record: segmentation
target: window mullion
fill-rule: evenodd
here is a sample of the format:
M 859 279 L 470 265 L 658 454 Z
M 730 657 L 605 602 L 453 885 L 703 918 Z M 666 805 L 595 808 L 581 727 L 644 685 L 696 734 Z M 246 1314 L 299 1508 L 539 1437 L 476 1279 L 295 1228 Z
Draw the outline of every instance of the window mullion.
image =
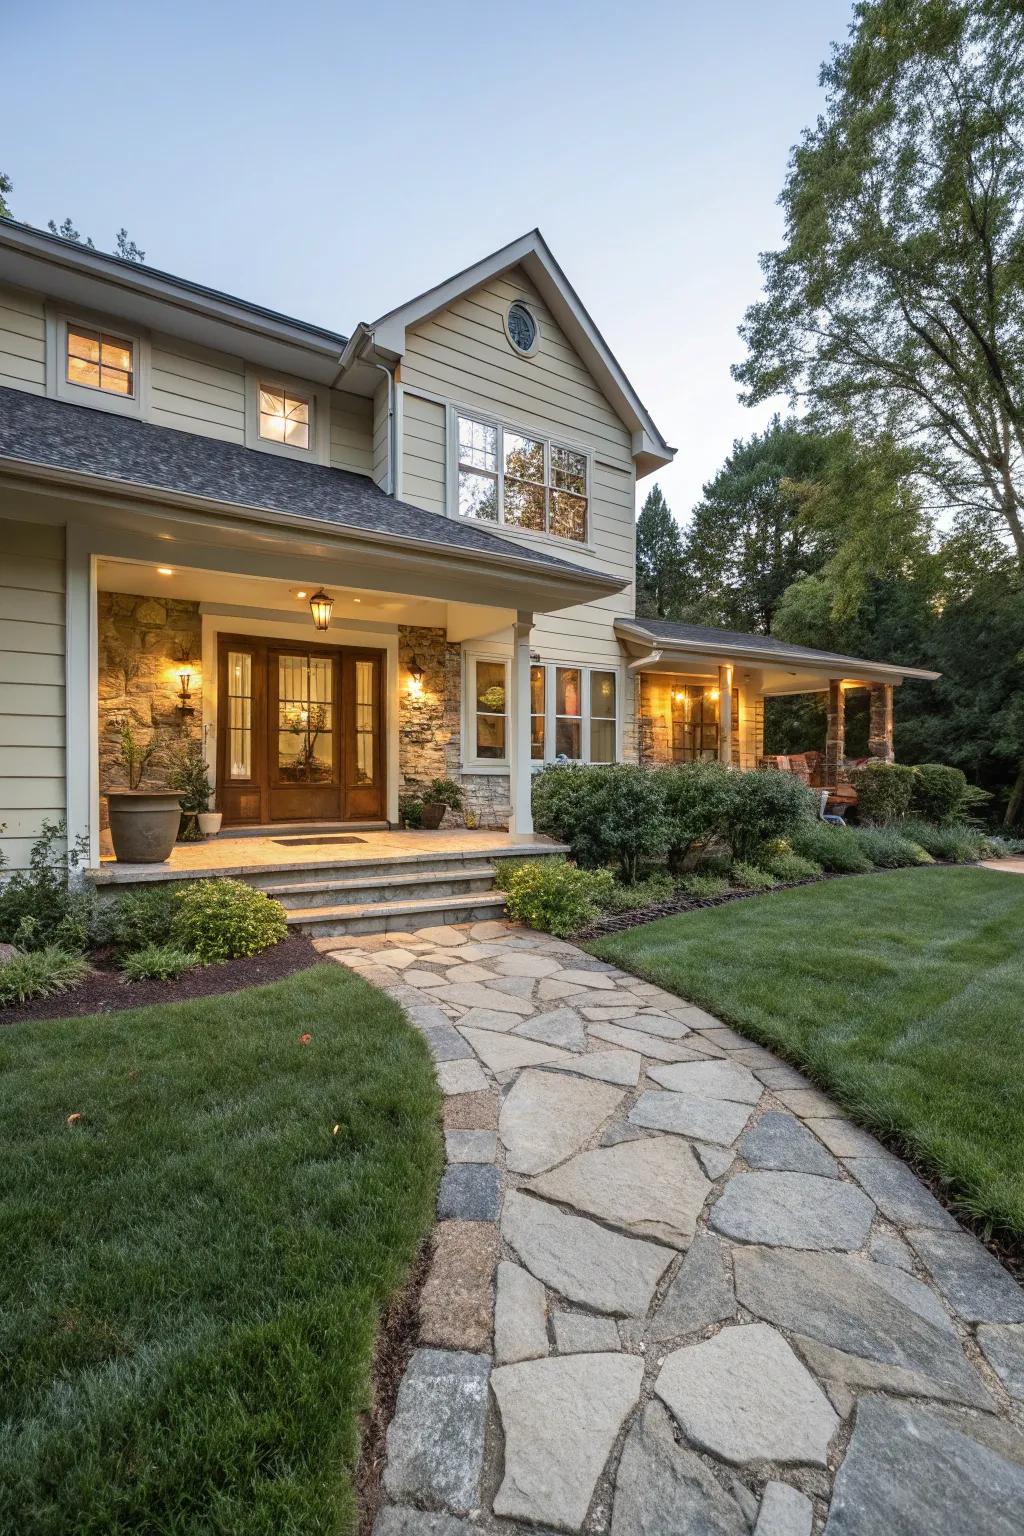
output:
M 499 425 L 496 430 L 497 434 L 497 520 L 499 524 L 504 524 L 505 518 L 505 509 L 504 505 L 505 495 L 504 450 L 504 429 Z
M 545 438 L 544 445 L 545 506 L 545 515 L 544 530 L 546 535 L 550 535 L 550 509 L 551 487 L 551 441 Z
M 545 684 L 545 762 L 553 762 L 555 755 L 555 691 L 556 673 L 554 664 L 547 664 L 545 668 L 546 675 Z
M 590 673 L 589 669 L 581 668 L 581 676 L 580 699 L 582 713 L 581 732 L 581 756 L 584 763 L 589 763 L 591 759 L 590 726 L 591 720 L 591 702 Z

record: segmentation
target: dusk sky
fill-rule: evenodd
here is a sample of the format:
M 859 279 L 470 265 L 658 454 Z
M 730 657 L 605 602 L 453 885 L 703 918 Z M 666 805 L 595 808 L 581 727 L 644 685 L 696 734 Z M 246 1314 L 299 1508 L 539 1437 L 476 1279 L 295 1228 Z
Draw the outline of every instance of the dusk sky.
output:
M 778 243 L 782 223 L 776 203 L 790 147 L 819 111 L 818 67 L 848 27 L 850 0 L 636 0 L 627 6 L 602 0 L 526 0 L 499 8 L 482 0 L 367 5 L 178 0 L 175 5 L 44 3 L 8 8 L 3 27 L 0 168 L 14 179 L 13 214 L 38 226 L 66 215 L 107 250 L 122 223 L 156 266 L 345 333 L 538 225 L 666 437 L 679 449 L 676 464 L 658 478 L 682 521 L 737 436 L 754 431 L 770 413 L 740 406 L 728 368 L 741 354 L 736 325 L 759 289 L 758 251 Z

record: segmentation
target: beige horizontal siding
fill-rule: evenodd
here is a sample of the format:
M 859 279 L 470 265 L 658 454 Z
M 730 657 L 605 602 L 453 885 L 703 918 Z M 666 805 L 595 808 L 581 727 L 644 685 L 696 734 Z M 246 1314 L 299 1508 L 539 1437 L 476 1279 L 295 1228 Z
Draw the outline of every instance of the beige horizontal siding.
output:
M 0 519 L 0 827 L 0 846 L 11 868 L 26 867 L 31 846 L 41 830 L 43 821 L 59 819 L 65 811 L 64 562 L 64 529 Z
M 442 513 L 446 511 L 445 489 L 446 485 L 446 452 L 445 448 L 446 414 L 443 405 L 403 391 L 402 413 L 403 417 L 402 490 L 403 497 L 428 510 Z
M 24 291 L 0 285 L 0 387 L 16 388 L 41 395 L 45 392 L 45 317 L 42 298 Z
M 239 360 L 176 338 L 161 335 L 153 337 L 151 352 L 151 393 L 150 418 L 155 424 L 240 443 L 245 440 L 245 383 L 244 366 Z
M 373 473 L 374 452 L 373 437 L 374 406 L 371 399 L 337 391 L 331 391 L 330 462 L 332 467 L 369 475 Z

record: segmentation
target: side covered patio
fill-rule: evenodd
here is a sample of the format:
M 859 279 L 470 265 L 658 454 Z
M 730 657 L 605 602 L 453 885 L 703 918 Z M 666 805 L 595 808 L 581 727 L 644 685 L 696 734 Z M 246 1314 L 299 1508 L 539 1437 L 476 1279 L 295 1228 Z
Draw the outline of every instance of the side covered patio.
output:
M 827 695 L 827 726 L 824 752 L 801 754 L 811 761 L 800 764 L 801 775 L 824 789 L 841 790 L 849 767 L 846 751 L 846 701 L 852 690 L 867 689 L 870 701 L 869 755 L 889 762 L 893 757 L 893 691 L 907 676 L 934 681 L 938 673 L 815 650 L 759 636 L 651 618 L 617 619 L 615 629 L 626 652 L 633 684 L 638 759 L 654 765 L 712 759 L 746 770 L 760 765 L 789 768 L 790 761 L 764 758 L 765 700 L 776 697 L 817 693 Z

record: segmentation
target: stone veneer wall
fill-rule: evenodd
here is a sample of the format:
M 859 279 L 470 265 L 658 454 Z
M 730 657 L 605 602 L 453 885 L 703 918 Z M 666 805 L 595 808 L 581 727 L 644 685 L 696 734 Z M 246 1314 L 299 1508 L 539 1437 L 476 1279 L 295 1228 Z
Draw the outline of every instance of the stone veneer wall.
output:
M 461 772 L 462 646 L 448 640 L 444 629 L 398 626 L 400 692 L 399 697 L 399 770 L 401 795 L 422 793 L 434 777 L 449 777 L 461 782 L 465 796 L 464 821 L 472 827 L 508 827 L 511 814 L 509 775 L 468 774 Z M 422 688 L 417 695 L 408 689 L 409 665 L 414 655 L 423 670 Z M 460 818 L 448 811 L 445 824 L 457 824 Z
M 202 719 L 201 666 L 202 640 L 199 603 L 100 591 L 98 601 L 99 676 L 98 681 L 100 791 L 128 786 L 120 756 L 119 727 L 126 717 L 131 719 L 140 749 L 154 742 L 155 748 L 140 784 L 144 789 L 164 786 L 174 757 L 188 733 L 198 733 Z M 178 710 L 179 683 L 177 673 L 187 665 L 193 675 L 192 698 L 195 714 L 184 718 Z M 101 798 L 101 827 L 107 826 L 106 800 Z

